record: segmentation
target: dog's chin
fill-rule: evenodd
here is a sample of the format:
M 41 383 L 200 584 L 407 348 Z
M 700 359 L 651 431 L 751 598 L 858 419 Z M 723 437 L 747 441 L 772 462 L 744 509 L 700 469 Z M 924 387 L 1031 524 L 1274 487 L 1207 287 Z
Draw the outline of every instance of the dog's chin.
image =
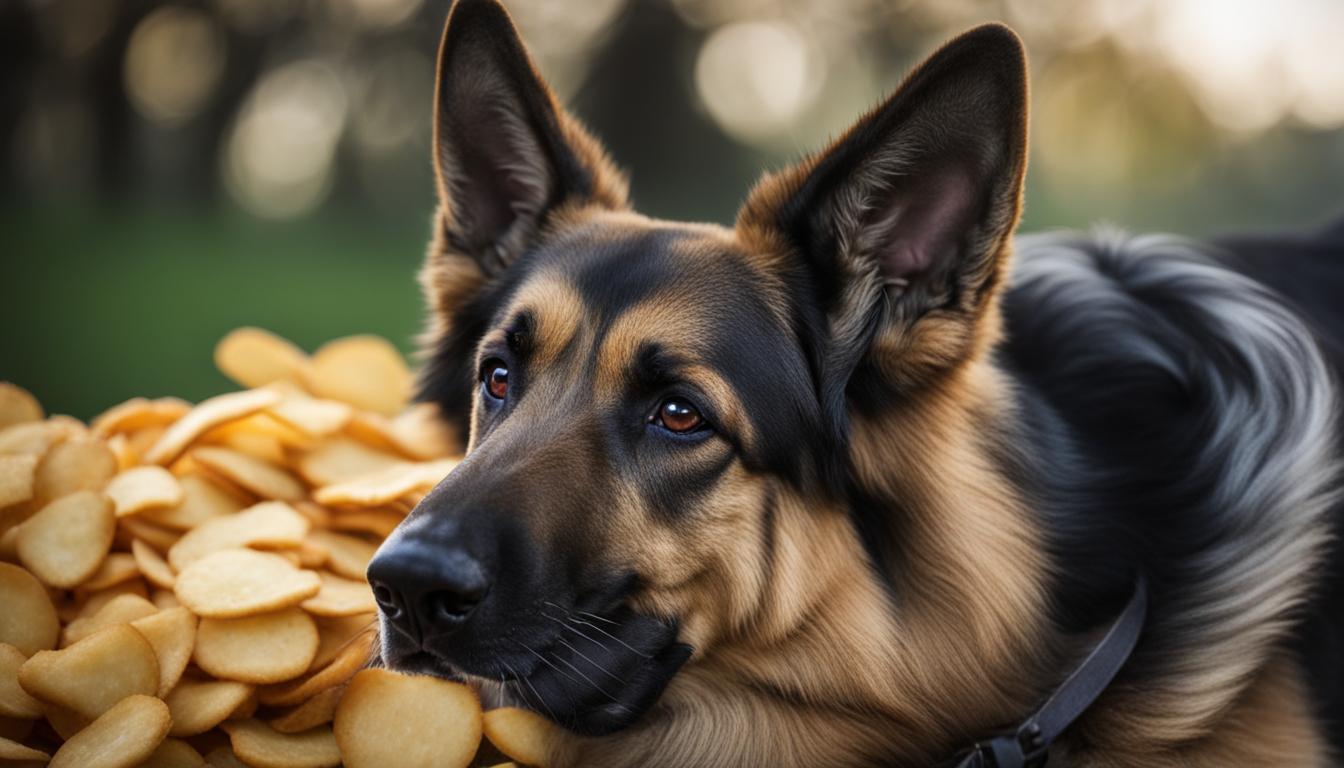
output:
M 481 654 L 450 646 L 415 648 L 396 635 L 383 634 L 381 662 L 388 669 L 471 684 L 478 689 L 485 707 L 522 706 L 543 715 L 559 725 L 581 736 L 602 736 L 630 727 L 651 709 L 693 650 L 676 640 L 677 624 L 623 610 L 609 618 L 590 616 L 549 635 L 514 639 L 518 652 Z

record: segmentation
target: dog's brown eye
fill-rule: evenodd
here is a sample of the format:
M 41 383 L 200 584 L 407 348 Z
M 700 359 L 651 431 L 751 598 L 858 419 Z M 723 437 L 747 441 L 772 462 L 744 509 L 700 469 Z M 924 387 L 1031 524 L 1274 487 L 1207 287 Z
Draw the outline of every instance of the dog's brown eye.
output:
M 659 424 L 670 431 L 676 433 L 687 433 L 698 429 L 703 423 L 703 417 L 695 407 L 685 400 L 678 398 L 670 398 L 661 404 L 656 417 Z
M 508 380 L 509 372 L 507 367 L 502 361 L 493 360 L 487 362 L 483 367 L 483 380 L 487 393 L 495 399 L 502 400 L 508 395 Z

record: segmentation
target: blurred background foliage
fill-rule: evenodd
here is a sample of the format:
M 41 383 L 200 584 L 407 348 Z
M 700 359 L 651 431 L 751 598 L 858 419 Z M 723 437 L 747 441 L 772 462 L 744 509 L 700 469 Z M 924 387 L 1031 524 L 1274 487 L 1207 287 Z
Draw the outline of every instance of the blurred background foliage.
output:
M 410 351 L 422 310 L 414 280 L 434 202 L 428 149 L 434 54 L 449 0 L 2 0 L 0 18 L 0 375 L 34 390 L 52 410 L 86 417 L 131 395 L 176 394 L 196 399 L 228 387 L 209 362 L 212 345 L 227 329 L 246 323 L 270 328 L 308 347 L 349 332 L 380 332 Z M 1084 227 L 1097 222 L 1199 235 L 1218 231 L 1309 227 L 1344 210 L 1344 1 L 1318 0 L 514 0 L 507 3 L 545 75 L 632 174 L 635 200 L 647 214 L 728 223 L 744 191 L 762 169 L 789 162 L 843 129 L 899 82 L 905 70 L 944 39 L 973 24 L 1001 19 L 1020 31 L 1032 55 L 1033 146 L 1024 229 Z

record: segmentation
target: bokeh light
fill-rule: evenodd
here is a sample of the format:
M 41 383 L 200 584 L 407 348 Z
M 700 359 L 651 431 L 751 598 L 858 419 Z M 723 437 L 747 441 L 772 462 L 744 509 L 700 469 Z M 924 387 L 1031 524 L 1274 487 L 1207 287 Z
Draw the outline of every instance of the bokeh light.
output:
M 697 92 L 710 115 L 725 132 L 745 142 L 769 141 L 788 134 L 798 116 L 812 104 L 825 77 L 823 61 L 800 31 L 785 22 L 734 22 L 716 29 L 703 44 L 696 60 L 695 77 Z
M 253 213 L 268 218 L 291 218 L 307 213 L 321 203 L 331 188 L 334 155 L 347 118 L 348 102 L 339 78 L 327 65 L 311 60 L 288 64 L 266 74 L 245 101 L 228 139 L 225 155 L 225 179 L 235 199 Z
M 219 84 L 225 63 L 225 45 L 222 31 L 212 17 L 201 11 L 181 6 L 165 6 L 149 14 L 134 29 L 126 50 L 123 72 L 125 87 L 132 102 L 140 113 L 150 120 L 170 124 L 180 123 L 196 115 Z

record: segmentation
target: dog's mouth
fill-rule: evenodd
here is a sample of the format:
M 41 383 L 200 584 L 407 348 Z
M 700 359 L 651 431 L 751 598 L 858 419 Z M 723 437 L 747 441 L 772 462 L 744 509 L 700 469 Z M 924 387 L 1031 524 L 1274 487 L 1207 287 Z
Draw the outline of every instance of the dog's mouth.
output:
M 486 650 L 454 647 L 452 635 L 416 649 L 394 632 L 383 636 L 383 664 L 394 670 L 472 683 L 479 689 L 484 706 L 522 706 L 542 714 L 563 727 L 584 736 L 606 735 L 630 726 L 651 708 L 673 677 L 690 656 L 693 649 L 677 640 L 677 623 L 621 608 L 605 615 L 575 610 L 566 611 L 552 604 L 542 612 L 540 629 L 516 631 Z

